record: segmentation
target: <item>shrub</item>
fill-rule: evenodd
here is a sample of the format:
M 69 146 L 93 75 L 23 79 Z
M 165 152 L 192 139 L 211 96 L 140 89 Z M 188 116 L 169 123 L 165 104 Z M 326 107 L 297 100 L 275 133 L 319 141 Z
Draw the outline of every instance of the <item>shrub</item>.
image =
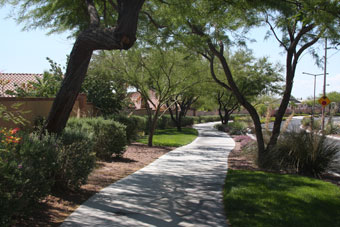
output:
M 340 125 L 335 125 L 333 121 L 332 117 L 330 117 L 327 122 L 326 126 L 325 127 L 325 134 L 329 135 L 330 134 L 339 134 L 340 132 Z
M 335 155 L 338 151 L 336 144 L 326 140 L 326 138 L 313 133 L 308 133 L 304 131 L 299 132 L 287 132 L 281 135 L 275 148 L 268 153 L 266 158 L 265 167 L 274 169 L 276 168 L 290 172 L 296 172 L 296 173 L 309 175 L 318 176 L 327 169 L 333 160 Z
M 174 126 L 174 123 L 169 115 L 164 115 L 162 116 L 158 119 L 156 128 L 159 129 L 163 129 L 170 128 Z
M 68 189 L 77 190 L 82 184 L 86 183 L 88 176 L 91 172 L 95 165 L 95 154 L 93 151 L 93 143 L 91 139 L 85 132 L 78 129 L 74 129 L 66 128 L 61 136 L 59 146 L 57 160 L 57 168 L 55 174 L 55 188 Z
M 194 124 L 194 117 L 187 116 L 187 117 L 182 118 L 181 123 L 181 125 L 182 127 L 191 126 Z
M 39 137 L 37 134 L 28 134 L 20 131 L 18 136 L 11 136 L 20 139 L 20 143 L 6 142 L 6 138 L 4 136 L 6 130 L 2 130 L 1 136 L 0 163 L 0 224 L 5 225 L 9 223 L 12 215 L 26 213 L 31 209 L 27 209 L 27 208 L 34 205 L 37 201 L 49 193 L 52 185 L 54 184 L 54 176 L 53 176 L 56 165 L 57 149 L 57 139 L 53 136 L 47 135 Z M 11 141 L 16 141 L 13 137 Z
M 215 128 L 220 131 L 225 132 L 229 131 L 228 130 L 227 125 L 223 124 L 218 124 L 214 125 L 214 127 Z
M 231 122 L 227 124 L 229 125 L 220 124 L 216 124 L 214 127 L 218 130 L 221 131 L 226 132 L 232 135 L 242 135 L 247 133 L 248 127 L 247 129 L 248 124 L 245 122 Z
M 246 134 L 248 125 L 246 122 L 242 122 L 243 121 L 239 122 L 232 122 L 228 124 L 228 133 L 234 135 L 239 135 Z
M 311 117 L 307 116 L 308 117 L 304 117 L 301 122 L 302 125 L 309 128 L 310 126 L 311 128 Z M 320 130 L 321 128 L 321 120 L 318 120 L 314 118 L 313 123 L 313 129 L 316 130 Z
M 157 125 L 157 129 L 163 129 L 176 127 L 176 125 L 174 121 L 172 120 L 170 115 L 162 115 L 158 121 Z M 192 117 L 182 117 L 181 122 L 181 127 L 192 126 L 194 123 L 194 118 Z
M 218 121 L 222 120 L 220 118 L 220 116 L 216 115 L 209 115 L 205 116 L 199 116 L 199 123 L 203 123 L 210 122 Z
M 105 120 L 106 119 L 100 117 L 98 118 L 79 118 L 81 119 L 74 118 L 70 119 L 68 123 L 67 127 L 71 128 L 78 128 L 83 131 L 89 134 L 93 141 L 94 142 L 93 149 L 97 157 L 103 160 L 108 160 L 113 156 L 118 157 L 124 154 L 127 142 L 126 133 L 126 126 L 118 122 L 109 119 Z
M 129 116 L 119 115 L 112 115 L 108 116 L 108 119 L 112 119 L 126 126 L 126 132 L 127 142 L 130 143 L 135 140 L 138 139 L 139 136 L 143 134 L 146 128 L 146 118 L 139 116 L 133 115 Z
M 249 123 L 253 121 L 252 120 L 250 116 L 251 115 L 235 115 L 234 117 L 234 121 L 238 121 L 249 122 Z
M 53 135 L 46 134 L 19 132 L 17 129 L 11 130 L 2 129 L 0 133 L 0 225 L 5 226 L 10 224 L 11 217 L 14 215 L 22 215 L 28 213 L 30 207 L 35 206 L 38 200 L 48 194 L 53 186 L 59 188 L 77 189 L 86 181 L 87 177 L 94 166 L 95 160 L 95 156 L 92 152 L 92 141 L 86 132 L 79 129 L 74 129 L 66 128 L 59 138 Z

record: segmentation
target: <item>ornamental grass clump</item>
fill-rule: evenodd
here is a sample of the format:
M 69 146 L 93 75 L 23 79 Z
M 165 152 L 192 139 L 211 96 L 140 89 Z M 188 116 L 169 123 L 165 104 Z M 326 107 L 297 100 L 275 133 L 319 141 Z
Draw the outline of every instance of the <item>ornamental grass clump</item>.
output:
M 245 122 L 242 121 L 238 122 L 237 121 L 229 123 L 227 129 L 228 127 L 228 131 L 227 132 L 232 135 L 242 135 L 247 133 L 248 124 Z
M 305 175 L 309 175 L 317 177 L 321 174 L 326 171 L 334 159 L 335 155 L 339 150 L 335 143 L 331 141 L 324 136 L 322 136 L 312 133 L 308 133 L 304 131 L 299 132 L 295 132 L 286 132 L 281 135 L 276 146 L 267 154 L 265 165 L 268 168 L 281 170 Z

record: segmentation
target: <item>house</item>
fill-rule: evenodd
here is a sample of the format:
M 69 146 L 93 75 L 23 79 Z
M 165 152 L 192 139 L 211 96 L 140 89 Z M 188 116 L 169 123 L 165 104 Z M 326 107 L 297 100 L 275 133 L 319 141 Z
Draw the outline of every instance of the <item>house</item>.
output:
M 6 94 L 7 89 L 8 90 L 13 91 L 15 90 L 15 85 L 20 86 L 23 88 L 25 88 L 29 82 L 35 82 L 37 77 L 42 79 L 43 75 L 44 74 L 24 73 L 0 73 L 0 97 L 11 97 L 11 95 Z
M 155 110 L 156 109 L 154 105 L 151 103 L 154 103 L 157 107 L 159 103 L 158 97 L 157 99 L 156 92 L 151 90 L 150 89 L 149 94 L 150 98 L 152 102 L 144 100 L 139 92 L 132 92 L 128 94 L 128 98 L 129 97 L 131 102 L 129 106 L 130 109 L 133 109 L 138 111 L 142 110 L 146 110 L 146 103 L 148 103 L 150 108 L 153 110 Z M 161 111 L 165 111 L 167 108 L 164 104 L 161 108 Z

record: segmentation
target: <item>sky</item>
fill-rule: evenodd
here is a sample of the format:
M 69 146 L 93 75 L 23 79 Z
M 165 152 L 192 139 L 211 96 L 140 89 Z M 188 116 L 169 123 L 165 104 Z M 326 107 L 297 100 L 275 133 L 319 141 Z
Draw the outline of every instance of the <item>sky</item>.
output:
M 46 30 L 40 30 L 22 31 L 22 25 L 18 25 L 13 19 L 7 18 L 10 12 L 8 7 L 0 8 L 0 26 L 2 33 L 0 37 L 0 72 L 7 73 L 43 73 L 43 71 L 49 69 L 49 64 L 45 57 L 48 57 L 62 66 L 66 66 L 66 60 L 73 46 L 74 39 L 68 39 L 69 34 L 67 33 L 48 35 Z M 313 95 L 314 89 L 314 77 L 309 75 L 304 75 L 303 72 L 314 74 L 318 74 L 323 73 L 323 69 L 319 68 L 315 65 L 315 60 L 308 54 L 304 54 L 300 60 L 297 67 L 292 94 L 295 97 L 305 99 Z M 257 43 L 251 43 L 248 47 L 253 50 L 255 57 L 268 57 L 271 62 L 285 64 L 285 55 L 280 47 L 274 37 L 264 40 L 266 29 L 262 28 L 251 31 L 251 38 L 256 39 Z M 327 54 L 329 58 L 327 62 L 327 74 L 326 84 L 330 84 L 326 88 L 326 92 L 336 91 L 340 92 L 340 50 L 329 49 Z M 316 77 L 316 95 L 322 93 L 323 85 L 323 76 Z M 322 57 L 324 52 L 324 43 L 319 44 L 319 53 Z

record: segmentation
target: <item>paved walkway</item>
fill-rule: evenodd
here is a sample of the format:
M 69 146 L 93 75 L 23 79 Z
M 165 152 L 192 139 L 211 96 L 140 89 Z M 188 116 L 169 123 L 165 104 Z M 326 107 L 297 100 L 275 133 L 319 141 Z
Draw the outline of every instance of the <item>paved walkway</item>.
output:
M 164 155 L 153 163 L 131 175 L 105 188 L 88 200 L 66 219 L 62 226 L 127 226 L 131 227 L 150 226 L 172 227 L 177 226 L 227 226 L 222 199 L 222 190 L 227 170 L 227 160 L 229 152 L 234 148 L 234 141 L 226 134 L 213 129 L 213 122 L 195 125 L 199 132 L 199 137 L 191 144 L 174 150 Z

